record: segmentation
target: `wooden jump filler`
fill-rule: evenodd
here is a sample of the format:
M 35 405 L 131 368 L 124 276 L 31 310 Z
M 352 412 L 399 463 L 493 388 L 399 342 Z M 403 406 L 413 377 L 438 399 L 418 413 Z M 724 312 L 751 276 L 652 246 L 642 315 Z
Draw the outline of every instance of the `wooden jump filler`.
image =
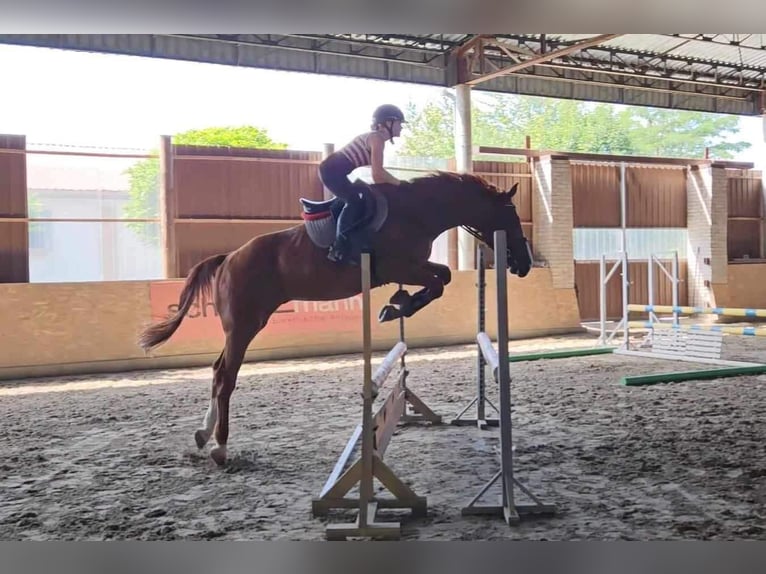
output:
M 373 376 L 371 365 L 372 346 L 371 335 L 371 304 L 370 253 L 361 253 L 364 375 L 362 396 L 363 400 L 362 423 L 356 427 L 320 493 L 312 502 L 313 516 L 327 516 L 331 509 L 359 509 L 355 523 L 329 524 L 326 530 L 327 540 L 344 540 L 348 537 L 399 539 L 401 535 L 400 523 L 376 521 L 378 508 L 409 508 L 415 517 L 425 516 L 427 512 L 427 499 L 416 494 L 383 460 L 385 451 L 399 423 L 422 422 L 441 424 L 441 418 L 422 402 L 406 385 L 407 372 L 405 361 L 407 346 L 404 340 L 404 317 L 400 318 L 400 340 L 390 351 Z M 396 383 L 379 409 L 373 414 L 373 402 L 398 361 L 399 365 Z M 384 498 L 376 496 L 374 490 L 375 478 L 394 496 Z M 347 464 L 361 438 L 361 454 L 351 465 Z M 358 484 L 358 497 L 351 497 L 347 494 Z M 407 413 L 408 403 L 415 414 Z

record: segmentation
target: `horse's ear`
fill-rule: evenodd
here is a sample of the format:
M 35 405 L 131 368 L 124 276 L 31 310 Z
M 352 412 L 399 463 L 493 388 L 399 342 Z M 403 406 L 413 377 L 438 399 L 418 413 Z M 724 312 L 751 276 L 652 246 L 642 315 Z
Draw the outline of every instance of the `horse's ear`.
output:
M 512 203 L 512 200 L 516 193 L 518 187 L 518 183 L 515 183 L 510 190 L 503 192 L 499 194 L 502 199 L 504 205 L 508 205 Z

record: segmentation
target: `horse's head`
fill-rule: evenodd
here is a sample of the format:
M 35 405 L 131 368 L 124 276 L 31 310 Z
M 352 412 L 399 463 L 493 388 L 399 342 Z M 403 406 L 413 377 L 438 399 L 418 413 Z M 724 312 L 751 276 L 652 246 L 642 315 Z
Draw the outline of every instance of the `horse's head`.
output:
M 430 206 L 429 214 L 432 232 L 436 234 L 455 226 L 461 226 L 478 239 L 494 250 L 494 231 L 505 230 L 507 239 L 507 264 L 511 273 L 524 277 L 529 273 L 532 265 L 532 255 L 523 232 L 521 221 L 513 201 L 519 184 L 514 185 L 509 191 L 503 192 L 484 178 L 476 174 L 445 172 L 440 171 L 435 174 L 414 179 L 408 184 L 412 189 L 408 193 L 409 198 L 417 196 L 418 207 Z M 422 226 L 427 227 L 425 218 L 421 217 Z
M 498 193 L 498 217 L 495 229 L 501 229 L 506 232 L 507 240 L 507 263 L 510 272 L 524 278 L 532 268 L 532 256 L 527 239 L 524 235 L 522 224 L 515 205 L 512 200 L 517 191 L 518 183 L 515 183 L 509 191 Z M 488 233 L 488 245 L 493 248 L 493 231 Z
M 499 230 L 506 231 L 507 243 L 507 264 L 510 272 L 524 278 L 529 272 L 532 266 L 532 256 L 527 239 L 524 235 L 522 224 L 515 205 L 512 201 L 517 192 L 518 184 L 514 184 L 510 190 L 504 192 L 498 191 L 490 183 L 484 183 L 491 191 L 487 223 L 475 229 L 477 237 L 494 250 L 494 231 Z

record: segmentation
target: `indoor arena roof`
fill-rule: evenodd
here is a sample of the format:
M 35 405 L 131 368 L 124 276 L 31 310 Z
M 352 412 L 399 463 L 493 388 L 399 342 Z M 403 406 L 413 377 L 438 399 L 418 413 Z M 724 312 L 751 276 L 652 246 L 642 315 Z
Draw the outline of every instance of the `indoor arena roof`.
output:
M 329 34 L 109 35 L 87 34 L 79 35 L 43 34 L 39 35 L 0 35 L 1 43 L 173 59 L 444 86 L 465 82 L 479 90 L 744 115 L 763 114 L 766 83 L 766 34 L 361 34 Z M 470 69 L 461 71 L 458 61 L 467 62 Z

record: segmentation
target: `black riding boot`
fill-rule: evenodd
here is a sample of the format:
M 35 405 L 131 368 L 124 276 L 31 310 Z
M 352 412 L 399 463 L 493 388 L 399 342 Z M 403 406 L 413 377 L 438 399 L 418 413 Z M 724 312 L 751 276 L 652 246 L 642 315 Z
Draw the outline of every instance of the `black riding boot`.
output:
M 348 263 L 358 264 L 358 260 L 353 257 L 349 258 L 352 245 L 351 242 L 351 233 L 356 227 L 359 218 L 362 214 L 364 210 L 364 203 L 361 198 L 355 197 L 354 201 L 347 201 L 338 218 L 336 229 L 336 239 L 328 253 L 328 259 L 337 262 L 343 263 L 348 259 Z

